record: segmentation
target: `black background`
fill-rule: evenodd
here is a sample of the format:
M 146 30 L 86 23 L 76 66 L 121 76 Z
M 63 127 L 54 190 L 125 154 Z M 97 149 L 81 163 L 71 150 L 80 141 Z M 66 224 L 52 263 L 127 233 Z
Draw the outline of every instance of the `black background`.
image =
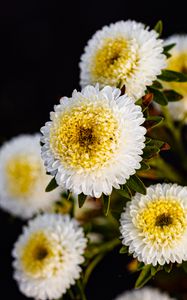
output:
M 183 33 L 187 31 L 187 7 L 180 1 L 145 1 L 121 0 L 70 1 L 26 0 L 22 1 L 14 0 L 0 0 L 0 139 L 4 140 L 24 132 L 28 133 L 37 132 L 49 117 L 49 112 L 63 95 L 69 96 L 74 88 L 79 88 L 79 71 L 78 64 L 80 56 L 87 41 L 93 33 L 104 25 L 120 20 L 133 19 L 140 21 L 152 26 L 161 18 L 164 23 L 164 37 L 177 32 Z M 123 290 L 133 286 L 133 279 L 125 270 L 126 260 L 125 256 L 118 256 L 110 253 L 99 266 L 93 275 L 88 286 L 87 292 L 89 300 L 109 300 Z M 12 279 L 11 258 L 10 254 L 13 244 L 21 230 L 21 221 L 13 221 L 5 214 L 0 212 L 0 293 L 5 295 L 7 300 L 12 297 L 17 300 L 26 299 L 19 293 L 16 285 Z

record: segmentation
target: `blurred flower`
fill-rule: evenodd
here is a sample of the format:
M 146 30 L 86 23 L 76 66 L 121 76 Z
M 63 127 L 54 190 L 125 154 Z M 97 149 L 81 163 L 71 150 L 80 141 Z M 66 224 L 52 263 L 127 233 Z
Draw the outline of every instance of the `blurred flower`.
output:
M 112 187 L 119 188 L 119 184 L 124 184 L 130 175 L 134 174 L 140 167 L 141 156 L 145 138 L 144 136 L 146 131 L 144 127 L 140 126 L 144 121 L 143 115 L 140 107 L 135 105 L 131 99 L 126 95 L 120 96 L 120 90 L 112 88 L 108 86 L 99 91 L 98 87 L 88 86 L 80 92 L 74 91 L 71 98 L 65 97 L 61 99 L 60 104 L 55 107 L 55 112 L 51 112 L 51 122 L 47 122 L 45 126 L 41 129 L 43 136 L 41 140 L 44 144 L 42 148 L 42 156 L 44 160 L 47 171 L 56 176 L 56 180 L 59 185 L 77 194 L 83 193 L 98 198 L 101 196 L 102 192 L 107 195 L 112 193 Z
M 187 74 L 187 35 L 173 35 L 165 41 L 166 46 L 167 45 L 175 43 L 176 45 L 170 52 L 172 56 L 168 60 L 168 64 L 167 69 Z M 181 83 L 180 81 L 179 83 L 175 82 L 168 82 L 164 84 L 167 89 L 173 89 L 177 91 L 179 93 L 183 95 L 183 99 L 179 101 L 175 102 L 169 102 L 168 107 L 172 116 L 174 120 L 181 120 L 185 118 L 186 123 L 187 121 L 187 82 Z
M 32 297 L 43 300 L 48 299 L 56 299 L 66 292 L 66 291 L 80 276 L 81 269 L 79 265 L 85 261 L 83 255 L 87 242 L 84 236 L 82 228 L 78 226 L 77 220 L 71 219 L 68 215 L 48 214 L 44 214 L 37 217 L 29 222 L 27 227 L 24 227 L 24 231 L 15 244 L 13 252 L 14 261 L 13 264 L 15 270 L 14 277 L 17 281 L 21 292 L 28 297 Z
M 170 296 L 165 293 L 161 292 L 157 289 L 149 287 L 146 287 L 139 290 L 136 290 L 128 291 L 123 294 L 122 294 L 115 299 L 117 300 L 154 300 L 173 300 L 175 299 L 168 297 Z
M 145 25 L 134 21 L 121 21 L 108 26 L 104 26 L 101 30 L 97 31 L 89 41 L 81 58 L 80 67 L 81 72 L 80 75 L 82 88 L 83 87 L 88 84 L 93 84 L 98 83 L 102 86 L 109 85 L 114 86 L 125 85 L 126 91 L 127 94 L 135 99 L 138 99 L 144 95 L 147 86 L 151 85 L 156 78 L 156 76 L 160 74 L 162 69 L 166 67 L 166 57 L 162 54 L 163 50 L 163 41 L 158 38 L 158 34 L 153 30 L 149 31 L 149 28 L 145 28 Z
M 187 260 L 187 187 L 178 186 L 177 184 L 159 184 L 148 187 L 146 195 L 136 193 L 131 202 L 128 202 L 125 212 L 121 216 L 121 225 L 120 230 L 123 238 L 122 243 L 125 245 L 129 246 L 129 252 L 140 261 L 144 262 L 146 264 L 151 264 L 154 266 L 158 264 L 163 265 L 172 262 L 182 263 L 182 260 Z
M 5 210 L 16 216 L 27 219 L 39 211 L 42 210 L 42 211 L 50 209 L 52 205 L 60 196 L 60 188 L 46 194 L 45 189 L 50 180 L 50 176 L 46 175 L 45 169 L 41 158 L 40 135 L 22 135 L 14 138 L 8 142 L 5 143 L 0 150 L 0 206 Z

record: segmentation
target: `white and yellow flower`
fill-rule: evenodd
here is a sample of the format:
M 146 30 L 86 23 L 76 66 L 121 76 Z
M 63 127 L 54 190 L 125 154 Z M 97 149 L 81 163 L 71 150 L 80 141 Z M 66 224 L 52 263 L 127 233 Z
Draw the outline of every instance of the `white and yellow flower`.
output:
M 81 58 L 80 65 L 80 81 L 82 88 L 88 84 L 93 84 L 98 83 L 102 86 L 108 85 L 113 86 L 125 85 L 127 94 L 135 99 L 138 99 L 144 95 L 147 86 L 151 85 L 152 83 L 161 72 L 161 71 L 166 65 L 166 58 L 163 54 L 163 41 L 158 38 L 158 34 L 153 30 L 150 31 L 144 24 L 129 20 L 127 21 L 120 21 L 114 24 L 108 26 L 104 26 L 101 30 L 97 31 L 89 41 Z
M 52 192 L 46 193 L 45 190 L 46 186 L 50 180 L 50 176 L 47 175 L 41 158 L 40 139 L 40 134 L 35 135 L 21 135 L 5 143 L 0 150 L 0 206 L 6 211 L 16 216 L 23 218 L 29 218 L 34 214 L 41 210 L 44 211 L 50 209 L 52 205 L 60 197 L 60 190 L 58 189 Z
M 127 95 L 120 96 L 120 90 L 112 88 L 108 86 L 100 90 L 96 87 L 88 86 L 80 92 L 74 91 L 71 98 L 65 97 L 61 99 L 60 104 L 55 107 L 55 111 L 51 113 L 51 121 L 47 123 L 41 130 L 43 134 L 42 143 L 44 143 L 42 150 L 42 155 L 47 171 L 56 177 L 57 184 L 62 186 L 76 194 L 83 193 L 98 198 L 103 193 L 107 195 L 111 194 L 113 186 L 118 189 L 120 184 L 124 184 L 128 178 L 140 168 L 141 154 L 144 147 L 145 134 L 146 130 L 141 125 L 144 121 L 143 115 L 140 107 L 136 105 Z
M 168 60 L 168 62 L 167 69 L 187 74 L 187 35 L 173 35 L 165 41 L 166 46 L 167 45 L 175 43 L 176 45 L 170 52 L 172 56 Z M 185 119 L 185 122 L 187 122 L 187 82 L 181 83 L 180 81 L 179 83 L 175 82 L 169 82 L 166 84 L 165 82 L 165 88 L 169 89 L 173 89 L 177 91 L 179 93 L 183 95 L 183 99 L 179 101 L 175 102 L 169 102 L 168 107 L 170 112 L 173 119 L 179 121 Z
M 13 253 L 14 260 L 13 264 L 14 268 L 14 276 L 22 293 L 28 297 L 32 297 L 40 300 L 60 298 L 66 291 L 80 276 L 81 269 L 80 265 L 85 261 L 83 255 L 88 240 L 84 237 L 83 230 L 78 224 L 76 220 L 72 219 L 67 215 L 48 214 L 38 216 L 29 222 L 27 227 L 24 227 L 23 233 L 18 239 L 14 246 Z
M 158 289 L 149 287 L 146 287 L 139 290 L 137 290 L 127 291 L 116 298 L 115 300 L 154 300 L 174 300 L 174 298 L 170 298 L 168 294 L 161 292 Z
M 154 266 L 158 264 L 163 265 L 172 262 L 182 263 L 183 260 L 187 260 L 187 187 L 183 187 L 176 184 L 156 184 L 158 185 L 153 185 L 147 188 L 147 194 L 143 195 L 136 193 L 131 202 L 128 202 L 125 212 L 121 214 L 121 225 L 120 229 L 122 236 L 122 244 L 129 246 L 129 252 L 140 261 L 146 264 L 151 264 Z

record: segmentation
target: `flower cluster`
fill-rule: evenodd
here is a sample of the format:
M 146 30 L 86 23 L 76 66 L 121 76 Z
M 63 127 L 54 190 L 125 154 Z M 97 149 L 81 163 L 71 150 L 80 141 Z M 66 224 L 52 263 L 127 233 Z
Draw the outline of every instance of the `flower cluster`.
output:
M 92 270 L 106 253 L 122 243 L 121 253 L 131 253 L 135 260 L 135 271 L 142 271 L 135 284 L 136 288 L 141 287 L 160 270 L 171 271 L 175 263 L 182 266 L 187 260 L 187 189 L 183 175 L 187 173 L 186 156 L 181 139 L 181 129 L 187 118 L 187 37 L 175 35 L 165 41 L 160 38 L 162 24 L 160 21 L 153 30 L 143 24 L 128 20 L 105 26 L 94 34 L 88 42 L 80 61 L 80 77 L 81 91 L 73 90 L 71 97 L 63 97 L 50 114 L 50 119 L 41 129 L 41 134 L 31 135 L 21 135 L 5 143 L 0 150 L 0 205 L 5 211 L 23 219 L 30 219 L 14 246 L 12 253 L 13 259 L 14 277 L 22 294 L 38 300 L 57 299 L 68 293 L 70 299 L 86 299 L 85 287 Z M 168 295 L 152 288 L 144 288 L 123 293 L 116 300 L 145 299 L 171 300 Z M 166 141 L 171 143 L 180 165 L 179 170 L 175 171 L 175 165 L 158 155 L 160 151 L 170 149 Z M 159 125 L 161 134 L 157 131 Z M 84 210 L 79 210 L 85 204 Z

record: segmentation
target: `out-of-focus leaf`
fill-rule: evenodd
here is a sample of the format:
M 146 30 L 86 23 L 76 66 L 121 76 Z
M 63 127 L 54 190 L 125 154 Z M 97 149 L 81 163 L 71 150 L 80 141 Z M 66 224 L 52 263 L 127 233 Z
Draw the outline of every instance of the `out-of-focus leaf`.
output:
M 142 157 L 145 159 L 149 159 L 153 157 L 159 153 L 160 149 L 158 147 L 154 146 L 147 146 L 143 149 L 143 153 Z
M 146 193 L 146 188 L 144 184 L 140 179 L 138 176 L 134 175 L 132 175 L 127 182 L 127 186 L 133 190 L 140 193 L 145 195 Z
M 169 70 L 162 70 L 162 74 L 157 77 L 161 80 L 169 82 L 187 82 L 187 75 L 183 73 L 178 72 Z
M 81 208 L 84 204 L 87 197 L 87 195 L 85 195 L 82 193 L 78 195 L 78 200 L 79 208 Z
M 127 185 L 123 184 L 125 185 L 121 185 L 121 188 L 116 190 L 120 195 L 128 199 L 131 199 L 132 195 L 130 190 Z
M 159 104 L 164 106 L 168 104 L 168 101 L 165 95 L 164 94 L 164 93 L 157 89 L 152 87 L 147 87 L 148 91 L 152 93 L 153 95 L 153 100 Z
M 129 253 L 128 252 L 128 247 L 126 246 L 122 246 L 119 252 L 121 254 Z
M 110 205 L 110 199 L 111 201 L 110 196 L 111 195 L 108 195 L 102 194 L 103 207 L 104 213 L 107 217 L 109 211 Z
M 53 178 L 52 179 L 47 186 L 45 190 L 47 192 L 49 192 L 53 190 L 58 187 L 58 185 L 56 181 L 55 177 Z
M 182 95 L 173 90 L 166 90 L 165 89 L 164 94 L 167 98 L 169 103 L 170 102 L 173 102 L 181 100 L 183 97 Z
M 161 36 L 163 29 L 163 23 L 160 19 L 155 26 L 154 29 L 159 35 L 160 36 Z
M 145 265 L 142 270 L 135 284 L 135 288 L 140 288 L 144 286 L 152 277 L 151 273 L 151 269 L 152 265 Z

